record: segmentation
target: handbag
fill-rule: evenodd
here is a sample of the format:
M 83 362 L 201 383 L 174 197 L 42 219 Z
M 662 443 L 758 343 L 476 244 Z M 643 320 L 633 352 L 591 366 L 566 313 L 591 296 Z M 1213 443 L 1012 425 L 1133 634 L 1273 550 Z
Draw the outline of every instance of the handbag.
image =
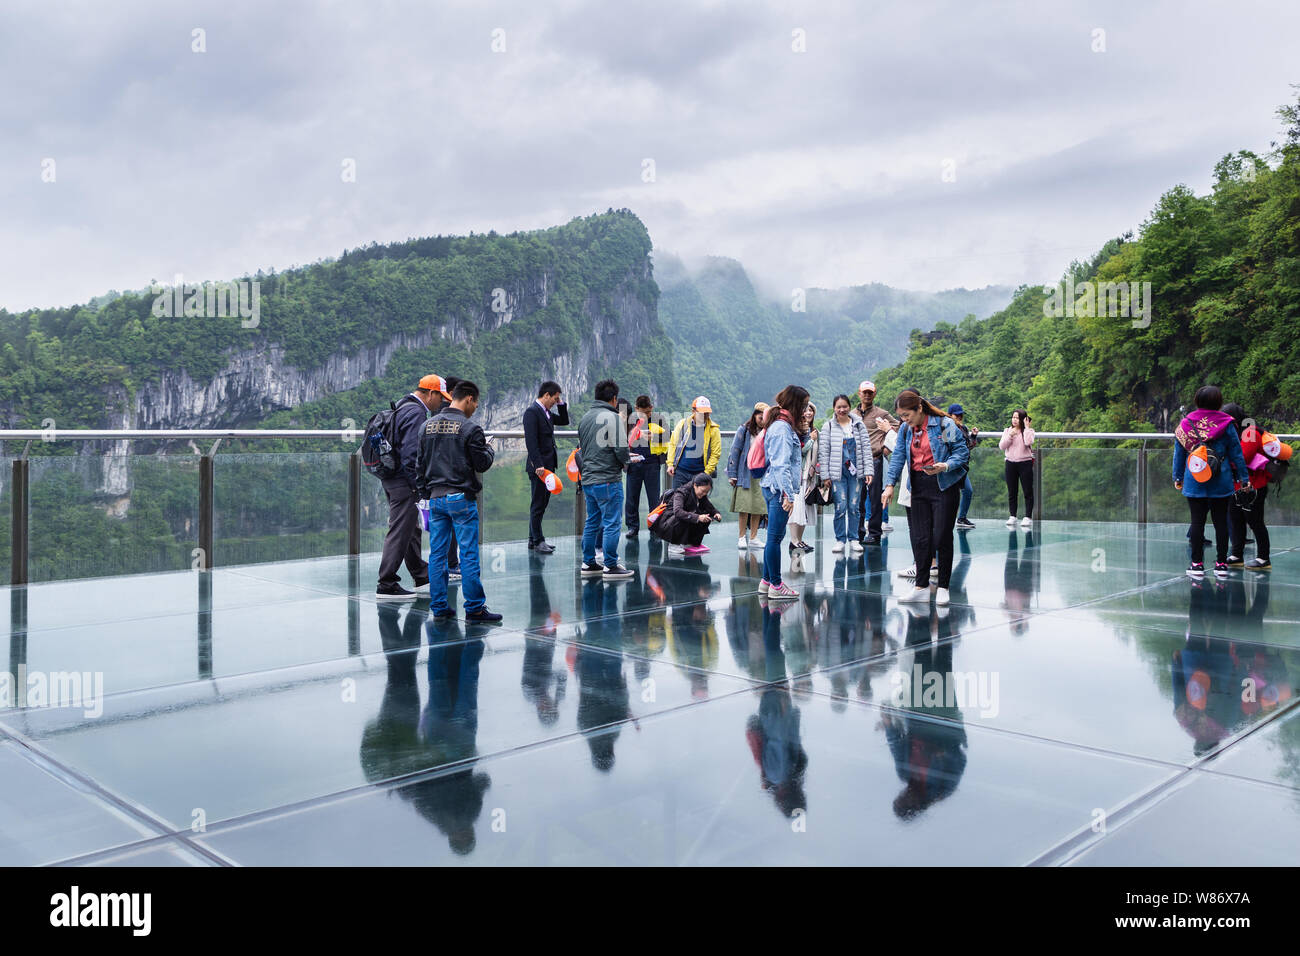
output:
M 831 488 L 823 486 L 820 482 L 815 481 L 809 489 L 804 498 L 805 504 L 811 507 L 816 506 L 826 507 L 832 504 L 834 500 Z

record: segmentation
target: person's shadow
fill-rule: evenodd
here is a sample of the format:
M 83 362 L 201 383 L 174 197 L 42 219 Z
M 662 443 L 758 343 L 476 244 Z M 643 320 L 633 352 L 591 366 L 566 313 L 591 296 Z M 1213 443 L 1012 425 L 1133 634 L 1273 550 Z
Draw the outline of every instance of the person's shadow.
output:
M 402 628 L 397 629 L 394 609 L 379 607 L 381 640 L 388 654 L 388 678 L 379 713 L 363 730 L 360 755 L 364 775 L 372 784 L 428 770 L 434 774 L 395 788 L 395 792 L 445 835 L 452 850 L 459 855 L 471 854 L 476 844 L 474 825 L 483 808 L 483 795 L 490 785 L 488 774 L 474 771 L 478 717 L 479 667 L 490 626 L 469 624 L 462 634 L 459 621 L 425 620 L 429 609 L 412 607 Z M 429 699 L 421 712 L 415 670 L 421 624 L 426 629 L 429 647 L 428 670 Z
M 1188 623 L 1184 646 L 1172 654 L 1171 678 L 1175 719 L 1193 741 L 1193 753 L 1197 758 L 1215 750 L 1222 742 L 1290 701 L 1294 693 L 1291 677 L 1280 649 L 1263 641 L 1263 624 L 1269 601 L 1269 583 L 1266 576 L 1259 576 L 1253 601 L 1248 601 L 1245 584 L 1241 579 L 1189 581 Z
M 909 607 L 904 651 L 911 650 L 911 667 L 904 669 L 900 700 L 884 712 L 881 722 L 895 765 L 896 773 L 905 786 L 892 803 L 894 812 L 902 820 L 914 820 L 935 803 L 953 794 L 967 766 L 967 740 L 962 713 L 947 689 L 953 686 L 953 650 L 958 634 L 954 631 L 953 616 L 943 608 Z M 913 677 L 922 675 L 922 685 L 917 686 Z M 900 654 L 900 663 L 907 664 L 907 654 Z

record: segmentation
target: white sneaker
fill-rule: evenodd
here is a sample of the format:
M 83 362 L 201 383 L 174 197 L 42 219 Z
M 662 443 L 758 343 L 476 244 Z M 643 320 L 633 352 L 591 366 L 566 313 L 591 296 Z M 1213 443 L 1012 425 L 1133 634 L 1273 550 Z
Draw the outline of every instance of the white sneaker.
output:
M 1011 514 L 1005 523 L 1008 528 L 1013 528 L 1016 526 L 1017 520 L 1015 516 Z
M 855 555 L 862 554 L 864 550 L 864 548 L 862 544 L 856 540 L 854 540 L 849 543 L 850 552 Z
M 917 603 L 924 602 L 928 603 L 930 595 L 929 588 L 913 588 L 910 593 L 904 595 L 898 599 L 900 603 Z
M 1020 526 L 1027 529 L 1033 527 L 1033 519 L 1027 515 L 1020 520 Z
M 765 547 L 765 539 L 760 539 L 755 537 L 750 539 L 750 548 L 754 550 L 763 550 Z
M 938 588 L 935 594 L 935 602 L 937 606 L 942 607 L 948 606 L 950 602 L 950 593 L 948 588 Z
M 738 550 L 742 551 L 747 550 L 748 546 L 748 540 L 745 536 L 741 536 L 738 541 Z
M 915 565 L 907 567 L 909 568 L 897 572 L 897 576 L 904 578 L 914 579 L 916 576 L 916 570 Z
M 886 523 L 881 525 L 881 529 L 882 533 L 891 533 L 894 529 L 891 524 Z
M 670 556 L 684 556 L 685 552 L 685 546 L 678 544 L 670 544 L 667 548 L 667 554 Z
M 832 552 L 837 554 L 843 552 L 845 548 L 844 542 L 838 541 L 832 546 Z

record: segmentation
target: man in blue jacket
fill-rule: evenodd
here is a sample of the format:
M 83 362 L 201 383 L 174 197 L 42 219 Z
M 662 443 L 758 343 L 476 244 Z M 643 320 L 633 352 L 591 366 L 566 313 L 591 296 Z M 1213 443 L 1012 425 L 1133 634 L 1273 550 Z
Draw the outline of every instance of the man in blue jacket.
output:
M 563 400 L 559 383 L 547 381 L 540 386 L 537 399 L 523 412 L 523 427 L 527 455 L 525 466 L 528 472 L 531 494 L 528 548 L 542 554 L 554 553 L 554 547 L 546 542 L 542 530 L 542 520 L 552 495 L 543 482 L 542 477 L 546 470 L 554 472 L 558 469 L 558 455 L 554 437 L 554 426 L 570 424 L 567 406 Z
M 417 459 L 423 426 L 430 414 L 438 412 L 451 397 L 447 384 L 439 375 L 431 374 L 423 377 L 413 391 L 395 404 L 394 433 L 400 467 L 399 474 L 382 482 L 389 509 L 389 525 L 382 552 L 376 595 L 377 600 L 411 600 L 417 597 L 416 591 L 428 592 L 428 566 L 421 553 L 421 532 L 417 504 L 418 499 Z M 417 591 L 407 590 L 401 586 L 398 573 L 403 561 L 412 577 Z

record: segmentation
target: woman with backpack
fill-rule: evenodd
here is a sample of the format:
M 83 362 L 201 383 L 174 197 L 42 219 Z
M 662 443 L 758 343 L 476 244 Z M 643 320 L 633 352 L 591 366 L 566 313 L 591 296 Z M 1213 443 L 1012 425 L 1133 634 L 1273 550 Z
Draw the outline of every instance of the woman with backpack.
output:
M 1019 524 L 1024 528 L 1032 527 L 1034 502 L 1033 491 L 1033 442 L 1036 434 L 1030 426 L 1031 419 L 1025 410 L 1017 409 L 1012 414 L 1011 425 L 1005 429 L 999 441 L 999 448 L 1005 452 L 1005 478 L 1008 490 L 1009 516 L 1005 526 L 1015 528 L 1018 505 L 1017 486 L 1023 489 L 1025 502 L 1025 513 Z
M 1228 512 L 1234 489 L 1247 481 L 1248 475 L 1239 434 L 1231 416 L 1221 410 L 1223 403 L 1221 389 L 1208 385 L 1199 388 L 1195 395 L 1196 410 L 1188 414 L 1176 428 L 1172 475 L 1175 487 L 1186 497 L 1191 515 L 1189 534 L 1191 545 L 1191 560 L 1186 574 L 1194 578 L 1204 578 L 1204 531 L 1207 515 L 1212 518 L 1216 534 L 1216 559 L 1214 572 L 1217 577 L 1226 577 L 1229 539 Z
M 1235 402 L 1223 405 L 1223 412 L 1231 416 L 1241 438 L 1241 449 L 1248 472 L 1248 485 L 1235 492 L 1228 510 L 1229 533 L 1231 548 L 1225 563 L 1229 569 L 1240 568 L 1255 571 L 1271 571 L 1269 532 L 1264 521 L 1264 508 L 1270 482 L 1269 467 L 1271 460 L 1262 450 L 1261 433 L 1253 421 L 1249 427 L 1243 427 L 1246 416 L 1244 408 Z M 1243 560 L 1246 531 L 1248 526 L 1253 534 L 1256 546 L 1256 557 L 1249 562 Z
M 791 510 L 788 525 L 791 537 L 789 548 L 791 552 L 812 552 L 814 548 L 802 540 L 806 528 L 816 517 L 815 505 L 807 504 L 807 497 L 818 484 L 817 478 L 819 433 L 814 426 L 816 406 L 810 401 L 805 412 L 800 432 L 801 448 L 801 464 L 799 493 Z
M 903 392 L 897 400 L 902 419 L 882 494 L 882 503 L 888 503 L 904 469 L 908 469 L 912 498 L 909 516 L 909 528 L 916 571 L 915 586 L 911 594 L 899 599 L 903 602 L 928 600 L 932 557 L 937 550 L 938 575 L 935 599 L 938 607 L 950 604 L 949 589 L 953 559 L 953 531 L 960 500 L 960 493 L 969 461 L 969 449 L 964 437 L 948 414 L 914 392 Z
M 764 545 L 759 539 L 760 527 L 767 510 L 760 483 L 763 469 L 749 467 L 750 454 L 756 442 L 761 444 L 761 422 L 768 408 L 766 403 L 758 402 L 747 422 L 736 432 L 729 455 L 726 474 L 732 489 L 731 511 L 739 515 L 739 531 L 738 550 L 743 551 L 749 548 L 759 549 Z
M 707 397 L 699 396 L 692 403 L 690 416 L 680 421 L 674 429 L 670 438 L 667 460 L 667 472 L 671 476 L 673 491 L 691 481 L 696 474 L 702 473 L 714 476 L 721 452 L 721 435 L 719 426 L 711 420 L 711 403 Z
M 869 434 L 863 420 L 851 417 L 851 400 L 842 393 L 833 399 L 833 415 L 823 427 L 819 447 L 818 472 L 824 486 L 832 491 L 834 503 L 834 531 L 836 542 L 831 550 L 838 555 L 847 549 L 854 554 L 862 553 L 863 547 L 856 537 L 859 502 L 863 485 L 872 481 L 874 473 Z
M 802 458 L 800 437 L 797 429 L 803 421 L 809 398 L 809 392 L 800 386 L 789 385 L 776 396 L 773 406 L 765 413 L 763 447 L 766 469 L 761 480 L 761 485 L 768 508 L 768 529 L 764 552 L 763 575 L 758 592 L 771 600 L 796 600 L 799 594 L 781 580 L 781 546 L 789 516 L 799 491 Z

